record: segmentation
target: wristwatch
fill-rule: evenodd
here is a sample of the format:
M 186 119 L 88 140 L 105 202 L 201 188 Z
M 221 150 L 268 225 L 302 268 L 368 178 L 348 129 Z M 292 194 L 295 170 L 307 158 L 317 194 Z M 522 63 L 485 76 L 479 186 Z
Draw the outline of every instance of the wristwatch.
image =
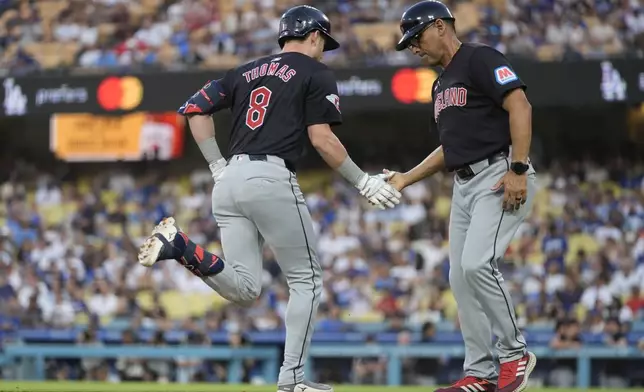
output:
M 511 163 L 510 168 L 514 173 L 518 175 L 522 175 L 527 172 L 528 168 L 529 170 L 529 165 L 523 162 L 519 161 L 516 161 Z

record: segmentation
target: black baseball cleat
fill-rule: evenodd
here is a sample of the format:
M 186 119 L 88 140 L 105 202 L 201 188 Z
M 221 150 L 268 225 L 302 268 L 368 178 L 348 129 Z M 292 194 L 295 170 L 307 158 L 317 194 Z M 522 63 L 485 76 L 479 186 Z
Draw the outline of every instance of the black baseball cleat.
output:
M 174 218 L 170 217 L 162 220 L 154 229 L 151 236 L 147 238 L 139 249 L 138 260 L 140 264 L 146 267 L 151 267 L 157 262 L 163 260 L 176 260 L 176 254 L 177 250 L 173 244 L 174 239 L 180 230 L 176 224 Z
M 278 386 L 277 392 L 334 392 L 333 387 L 325 384 L 321 384 L 315 383 L 308 381 L 303 381 L 297 384 L 279 385 Z

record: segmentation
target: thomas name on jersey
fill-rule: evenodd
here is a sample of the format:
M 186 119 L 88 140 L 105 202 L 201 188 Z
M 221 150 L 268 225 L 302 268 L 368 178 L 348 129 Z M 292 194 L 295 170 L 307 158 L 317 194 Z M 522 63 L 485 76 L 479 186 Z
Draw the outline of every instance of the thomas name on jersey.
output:
M 462 87 L 453 87 L 445 89 L 444 91 L 437 92 L 434 101 L 434 114 L 435 120 L 437 123 L 441 111 L 448 107 L 462 107 L 466 106 L 467 102 L 467 89 Z
M 280 68 L 280 62 L 272 62 L 270 63 L 266 63 L 247 71 L 242 74 L 245 78 L 248 84 L 249 83 L 261 77 L 268 76 L 273 76 L 278 77 L 285 83 L 289 81 L 297 73 L 295 69 L 289 69 L 289 65 L 284 65 Z

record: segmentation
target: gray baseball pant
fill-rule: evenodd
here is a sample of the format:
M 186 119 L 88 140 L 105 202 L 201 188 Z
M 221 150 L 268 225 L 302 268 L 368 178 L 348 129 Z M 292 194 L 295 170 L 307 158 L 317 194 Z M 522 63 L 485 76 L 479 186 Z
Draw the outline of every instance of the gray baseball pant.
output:
M 317 239 L 305 200 L 294 173 L 290 172 L 280 158 L 268 156 L 266 161 L 253 161 L 246 155 L 235 155 L 229 162 L 213 190 L 213 212 L 221 231 L 221 238 L 226 266 L 220 274 L 202 279 L 223 297 L 241 306 L 251 306 L 261 293 L 263 268 L 262 249 L 265 242 L 270 246 L 287 280 L 290 295 L 285 318 L 286 330 L 285 353 L 278 380 L 279 385 L 299 383 L 304 379 L 304 363 L 307 357 L 322 289 L 321 269 L 316 253 Z
M 530 211 L 536 191 L 536 175 L 532 166 L 528 172 L 527 202 L 517 212 L 502 211 L 503 189 L 495 192 L 490 189 L 508 172 L 510 163 L 507 158 L 490 165 L 486 160 L 470 166 L 477 175 L 465 182 L 455 175 L 449 230 L 450 284 L 458 306 L 458 314 L 465 345 L 465 355 L 464 368 L 465 374 L 494 382 L 498 377 L 494 361 L 492 346 L 492 333 L 498 337 L 496 348 L 500 363 L 517 360 L 525 354 L 527 347 L 525 340 L 517 325 L 513 305 L 497 263 L 504 255 L 519 226 Z

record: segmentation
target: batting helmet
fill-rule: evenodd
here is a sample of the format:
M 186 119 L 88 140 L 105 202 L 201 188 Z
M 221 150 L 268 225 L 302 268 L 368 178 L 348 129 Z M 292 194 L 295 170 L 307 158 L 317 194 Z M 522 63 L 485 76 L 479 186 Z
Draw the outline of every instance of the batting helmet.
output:
M 424 31 L 424 29 L 439 19 L 448 20 L 455 20 L 455 19 L 448 7 L 439 1 L 435 0 L 425 0 L 415 4 L 405 11 L 401 17 L 400 26 L 403 36 L 396 46 L 396 50 L 399 51 L 406 49 L 412 39 Z
M 316 8 L 305 5 L 290 8 L 282 16 L 280 22 L 280 28 L 278 40 L 281 49 L 288 38 L 302 38 L 312 31 L 319 31 L 326 36 L 324 51 L 334 50 L 341 46 L 331 35 L 331 25 L 327 16 L 322 12 Z

